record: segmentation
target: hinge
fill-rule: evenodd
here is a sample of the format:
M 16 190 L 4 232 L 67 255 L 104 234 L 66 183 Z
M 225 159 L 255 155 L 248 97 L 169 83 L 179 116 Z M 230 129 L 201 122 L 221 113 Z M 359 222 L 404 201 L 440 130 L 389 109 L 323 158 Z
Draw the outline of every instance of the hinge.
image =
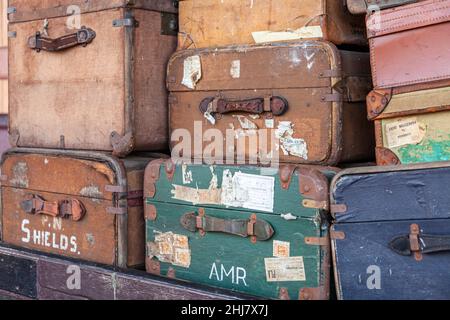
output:
M 336 231 L 332 230 L 330 232 L 330 238 L 333 240 L 345 240 L 346 236 L 344 232 L 340 231 Z
M 145 219 L 145 220 L 154 221 L 157 219 L 157 210 L 155 206 L 151 204 L 145 203 L 144 213 Z
M 127 193 L 128 191 L 127 187 L 123 186 L 107 185 L 105 186 L 105 190 L 106 192 L 117 193 Z
M 7 13 L 8 15 L 16 13 L 17 11 L 16 7 L 7 7 Z
M 161 35 L 177 36 L 178 34 L 178 17 L 176 14 L 168 13 L 161 13 Z
M 345 214 L 348 210 L 347 206 L 344 204 L 331 204 L 330 207 L 330 211 L 333 215 L 338 214 Z
M 312 209 L 329 210 L 329 205 L 328 201 L 318 201 L 306 199 L 302 202 L 303 207 Z
M 321 101 L 326 102 L 343 102 L 344 100 L 343 95 L 339 93 L 335 93 L 333 94 L 326 94 L 321 97 Z
M 107 207 L 106 210 L 108 214 L 119 215 L 126 215 L 128 210 L 126 209 L 128 208 L 114 207 Z
M 139 27 L 139 23 L 136 19 L 132 18 L 128 18 L 124 19 L 119 19 L 113 20 L 113 27 L 133 27 L 135 28 Z
M 304 242 L 305 240 L 305 244 L 315 246 L 329 246 L 329 241 L 330 241 L 328 237 L 305 237 Z
M 327 70 L 323 71 L 319 74 L 319 78 L 341 78 L 343 77 L 343 73 L 342 70 L 334 69 L 330 70 Z

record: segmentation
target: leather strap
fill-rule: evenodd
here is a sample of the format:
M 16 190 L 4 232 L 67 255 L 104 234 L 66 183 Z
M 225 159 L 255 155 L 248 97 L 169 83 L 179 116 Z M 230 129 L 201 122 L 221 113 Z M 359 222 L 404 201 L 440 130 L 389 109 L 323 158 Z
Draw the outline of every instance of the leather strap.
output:
M 187 231 L 194 232 L 200 231 L 205 232 L 216 232 L 239 236 L 245 238 L 250 237 L 254 237 L 259 241 L 266 241 L 272 238 L 274 234 L 274 230 L 270 224 L 263 220 L 258 220 L 255 215 L 248 219 L 235 219 L 227 220 L 204 215 L 198 215 L 195 213 L 187 213 L 181 217 L 180 223 Z
M 83 27 L 81 29 L 72 34 L 67 35 L 54 39 L 43 36 L 38 32 L 33 36 L 28 39 L 28 46 L 32 49 L 38 51 L 45 50 L 43 51 L 53 52 L 60 51 L 80 45 L 85 46 L 92 42 L 96 35 L 95 31 L 89 28 Z
M 261 114 L 265 112 L 269 112 L 276 116 L 280 116 L 287 112 L 288 108 L 288 101 L 282 97 L 275 96 L 273 97 L 259 98 L 243 100 L 228 100 L 223 98 L 209 97 L 203 100 L 200 104 L 200 110 L 203 114 L 208 112 L 212 114 L 216 113 L 223 114 L 234 112 L 246 112 L 254 114 Z
M 84 206 L 79 200 L 75 199 L 71 199 L 65 200 L 58 202 L 50 202 L 46 201 L 41 197 L 37 195 L 29 195 L 27 199 L 21 202 L 21 208 L 27 213 L 35 215 L 39 214 L 70 219 L 74 221 L 79 221 L 83 218 L 86 213 L 86 210 Z
M 389 247 L 396 253 L 403 256 L 410 256 L 413 254 L 420 259 L 421 254 L 428 254 L 440 252 L 445 252 L 450 251 L 450 235 L 434 235 L 420 234 L 420 229 L 418 225 L 412 225 L 410 234 L 398 236 L 392 239 L 390 243 L 389 242 Z

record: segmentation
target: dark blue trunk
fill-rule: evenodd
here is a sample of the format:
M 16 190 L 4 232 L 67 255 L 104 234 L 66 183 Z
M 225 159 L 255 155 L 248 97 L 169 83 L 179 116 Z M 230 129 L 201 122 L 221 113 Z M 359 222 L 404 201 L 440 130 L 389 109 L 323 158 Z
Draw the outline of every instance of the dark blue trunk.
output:
M 332 239 L 338 298 L 347 300 L 360 299 L 450 299 L 450 201 L 448 184 L 450 180 L 450 164 L 442 164 L 440 169 L 436 165 L 424 166 L 400 167 L 381 172 L 385 169 L 355 169 L 344 171 L 334 182 L 332 188 L 332 203 L 341 205 L 339 212 L 346 208 L 346 212 L 336 213 L 335 223 L 332 229 Z

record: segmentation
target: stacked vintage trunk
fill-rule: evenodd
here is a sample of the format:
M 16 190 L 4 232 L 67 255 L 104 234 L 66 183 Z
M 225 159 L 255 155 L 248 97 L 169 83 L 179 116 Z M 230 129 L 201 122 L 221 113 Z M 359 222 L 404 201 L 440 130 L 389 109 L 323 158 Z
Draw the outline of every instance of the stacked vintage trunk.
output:
M 177 51 L 169 61 L 167 79 L 169 102 L 172 160 L 156 160 L 147 167 L 144 185 L 147 252 L 146 267 L 150 273 L 269 298 L 296 299 L 328 299 L 330 295 L 330 244 L 328 232 L 329 181 L 338 170 L 328 166 L 346 162 L 371 160 L 374 147 L 372 130 L 366 116 L 365 99 L 371 88 L 369 56 L 365 49 L 364 18 L 350 15 L 342 1 L 293 0 L 273 1 L 250 1 L 184 0 L 179 3 L 180 31 Z M 340 49 L 337 44 L 356 49 L 352 51 Z
M 345 171 L 336 176 L 331 186 L 331 210 L 336 221 L 331 232 L 338 295 L 340 299 L 450 299 L 448 269 L 450 264 L 448 192 L 450 149 L 449 101 L 450 59 L 450 0 L 427 0 L 423 1 L 387 1 L 397 5 L 408 2 L 417 2 L 380 11 L 374 6 L 367 17 L 367 30 L 370 46 L 374 90 L 367 96 L 368 118 L 375 121 L 377 146 L 376 155 L 378 165 L 391 167 L 361 168 Z
M 10 142 L 15 148 L 4 154 L 2 161 L 2 197 L 1 234 L 3 242 L 16 246 L 88 261 L 122 267 L 144 265 L 144 228 L 142 190 L 145 166 L 156 156 L 131 152 L 165 150 L 167 143 L 167 93 L 165 89 L 165 72 L 168 59 L 176 47 L 177 11 L 172 0 L 154 1 L 75 1 L 71 0 L 53 1 L 10 0 L 8 9 L 9 19 L 9 36 Z

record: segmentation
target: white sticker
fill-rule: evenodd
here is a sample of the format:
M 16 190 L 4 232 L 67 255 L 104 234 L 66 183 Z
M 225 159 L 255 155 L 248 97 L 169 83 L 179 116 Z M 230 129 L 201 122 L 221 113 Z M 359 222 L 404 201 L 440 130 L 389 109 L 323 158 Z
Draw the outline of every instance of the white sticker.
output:
M 188 168 L 187 164 L 183 164 L 182 167 L 182 174 L 183 184 L 191 184 L 193 182 L 193 178 L 192 171 L 188 170 Z
M 413 117 L 399 120 L 392 123 L 386 124 L 385 128 L 386 132 L 388 148 L 400 147 L 401 146 L 413 144 L 419 144 L 423 139 L 426 133 L 426 128 L 420 124 L 417 119 L 417 118 Z
M 273 119 L 266 119 L 265 122 L 265 127 L 268 129 L 273 129 L 275 126 L 275 120 Z
M 296 30 L 275 32 L 271 31 L 265 31 L 253 32 L 252 35 L 254 40 L 257 44 L 261 43 L 265 43 L 283 41 L 295 40 L 304 39 L 319 38 L 323 38 L 323 32 L 321 26 L 306 26 Z
M 273 243 L 273 256 L 279 258 L 286 258 L 290 257 L 290 243 L 288 242 L 279 241 L 275 240 Z
M 241 64 L 240 60 L 234 60 L 236 61 L 232 61 L 231 65 L 230 72 L 231 77 L 235 79 L 239 79 L 241 74 Z
M 214 116 L 209 112 L 208 111 L 204 113 L 204 116 L 210 124 L 214 126 L 216 124 L 216 120 Z
M 184 74 L 182 82 L 183 85 L 191 89 L 195 89 L 196 85 L 198 82 L 202 77 L 202 72 L 201 61 L 200 56 L 193 56 L 186 58 L 184 62 Z
M 257 125 L 244 116 L 240 115 L 236 115 L 238 116 L 233 116 L 233 117 L 237 118 L 242 128 L 242 129 L 247 130 L 256 130 L 258 129 Z
M 306 281 L 306 276 L 303 257 L 293 257 L 289 258 L 265 258 L 265 266 L 267 282 L 285 282 Z
M 282 121 L 278 124 L 278 128 L 275 132 L 275 137 L 279 139 L 281 144 L 280 147 L 283 152 L 286 156 L 290 155 L 308 160 L 308 148 L 307 144 L 305 140 L 300 138 L 294 138 L 293 136 L 295 132 L 294 129 L 294 125 L 289 121 Z
M 304 139 L 298 139 L 290 137 L 279 139 L 282 144 L 282 149 L 290 155 L 308 160 L 308 150 L 306 142 Z
M 273 213 L 274 203 L 274 197 L 275 177 L 246 174 L 238 172 L 233 176 L 229 170 L 225 170 L 223 176 L 221 201 L 223 205 L 231 207 L 237 207 Z

